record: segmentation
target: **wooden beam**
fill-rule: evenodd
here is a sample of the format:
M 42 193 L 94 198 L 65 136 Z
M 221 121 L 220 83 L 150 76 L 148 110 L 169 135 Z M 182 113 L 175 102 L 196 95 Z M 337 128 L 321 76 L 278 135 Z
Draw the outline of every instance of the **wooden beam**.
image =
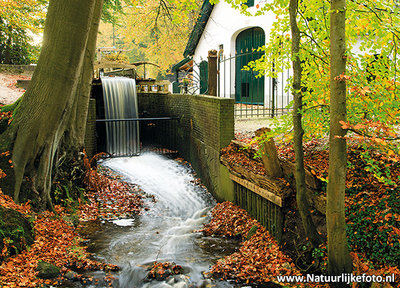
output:
M 232 174 L 230 174 L 230 179 L 239 184 L 245 187 L 255 193 L 266 199 L 271 202 L 281 207 L 283 206 L 282 199 L 282 198 L 271 192 L 265 189 L 258 186 L 253 183 L 246 180 L 238 177 Z
M 208 51 L 208 92 L 207 94 L 211 96 L 217 96 L 217 51 L 215 50 L 212 50 Z

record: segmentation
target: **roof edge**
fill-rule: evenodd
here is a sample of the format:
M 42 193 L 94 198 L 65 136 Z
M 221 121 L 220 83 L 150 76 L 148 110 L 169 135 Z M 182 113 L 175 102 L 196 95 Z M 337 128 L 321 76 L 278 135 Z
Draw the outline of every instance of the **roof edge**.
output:
M 209 0 L 204 0 L 200 11 L 199 16 L 193 29 L 191 33 L 185 49 L 183 55 L 185 57 L 191 56 L 194 55 L 195 50 L 197 46 L 202 34 L 203 34 L 204 30 L 212 11 L 215 4 L 211 4 Z
M 187 57 L 185 58 L 176 64 L 172 66 L 171 71 L 175 71 L 179 69 L 181 67 L 187 63 L 191 60 L 191 57 Z

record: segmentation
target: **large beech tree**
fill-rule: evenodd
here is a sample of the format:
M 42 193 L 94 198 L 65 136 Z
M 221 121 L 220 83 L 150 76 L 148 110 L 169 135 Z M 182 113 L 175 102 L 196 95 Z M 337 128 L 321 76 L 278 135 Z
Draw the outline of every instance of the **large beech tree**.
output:
M 85 128 L 80 124 L 86 122 L 86 117 L 91 76 L 91 70 L 90 65 L 94 56 L 96 37 L 103 0 L 72 0 L 68 1 L 56 0 L 50 0 L 45 24 L 43 45 L 38 64 L 29 87 L 14 112 L 12 122 L 1 136 L 0 151 L 10 151 L 13 168 L 7 176 L 8 184 L 12 183 L 13 191 L 14 200 L 18 202 L 23 181 L 30 183 L 28 198 L 37 199 L 42 208 L 52 208 L 50 193 L 52 182 L 52 175 L 56 152 L 61 147 L 60 143 L 64 143 L 63 147 L 70 147 L 69 155 L 78 152 L 83 144 L 83 135 Z

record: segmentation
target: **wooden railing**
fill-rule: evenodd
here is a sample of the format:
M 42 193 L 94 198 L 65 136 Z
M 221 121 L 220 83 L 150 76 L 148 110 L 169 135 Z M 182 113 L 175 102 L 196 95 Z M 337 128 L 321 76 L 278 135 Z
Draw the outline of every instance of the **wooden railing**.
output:
M 230 173 L 230 177 L 234 183 L 234 198 L 235 204 L 246 210 L 251 216 L 260 222 L 280 244 L 282 239 L 283 223 L 282 202 L 282 198 L 258 186 L 253 183 L 238 177 Z

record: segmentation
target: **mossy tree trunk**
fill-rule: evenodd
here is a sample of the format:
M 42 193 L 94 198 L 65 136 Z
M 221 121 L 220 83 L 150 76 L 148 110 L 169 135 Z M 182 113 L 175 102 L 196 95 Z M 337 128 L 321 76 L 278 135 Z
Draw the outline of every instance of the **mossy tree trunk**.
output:
M 345 211 L 345 186 L 347 161 L 346 140 L 343 138 L 347 132 L 341 128 L 340 121 L 346 121 L 346 84 L 345 80 L 346 64 L 345 18 L 346 4 L 346 0 L 332 0 L 331 2 L 330 53 L 331 72 L 330 79 L 330 119 L 329 160 L 329 180 L 327 190 L 327 210 L 326 217 L 327 221 L 328 243 L 328 270 L 330 275 L 338 275 L 351 272 L 352 268 L 352 263 L 348 249 L 346 232 Z M 346 287 L 345 283 L 340 283 L 334 286 L 341 287 Z
M 304 131 L 302 125 L 302 94 L 301 87 L 302 69 L 300 59 L 298 55 L 300 50 L 300 31 L 298 27 L 296 18 L 298 11 L 298 0 L 290 0 L 289 9 L 290 22 L 292 38 L 292 52 L 293 78 L 292 92 L 294 99 L 293 119 L 294 129 L 294 147 L 296 170 L 295 168 L 296 198 L 297 204 L 302 221 L 306 236 L 314 247 L 315 247 L 322 243 L 322 239 L 319 235 L 311 216 L 309 203 L 306 194 L 306 187 L 304 161 L 303 142 L 303 137 Z
M 15 181 L 14 192 L 14 200 L 18 202 L 20 193 L 21 184 L 26 176 L 31 184 L 31 190 L 39 198 L 42 208 L 52 208 L 50 193 L 54 156 L 70 120 L 71 110 L 75 101 L 80 101 L 75 97 L 80 79 L 91 26 L 93 19 L 93 14 L 96 2 L 95 0 L 72 0 L 68 1 L 50 0 L 45 26 L 43 44 L 38 64 L 32 79 L 31 84 L 14 113 L 12 122 L 2 137 L 1 150 L 11 150 Z

